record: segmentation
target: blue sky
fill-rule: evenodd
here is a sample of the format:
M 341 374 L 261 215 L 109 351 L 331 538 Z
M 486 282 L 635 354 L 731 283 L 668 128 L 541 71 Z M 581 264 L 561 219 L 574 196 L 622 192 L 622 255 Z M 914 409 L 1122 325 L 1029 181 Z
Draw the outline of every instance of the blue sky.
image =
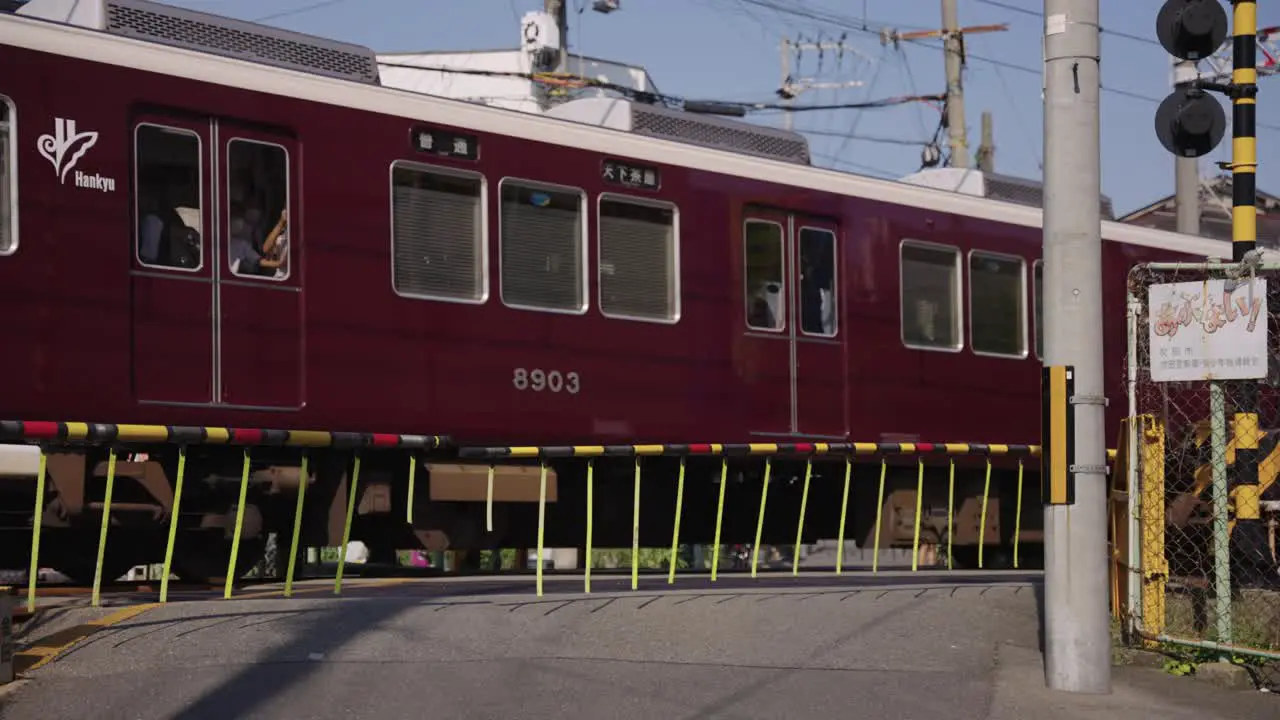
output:
M 908 29 L 940 26 L 939 0 L 644 0 L 622 0 L 621 11 L 606 15 L 591 11 L 591 0 L 570 0 L 571 51 L 646 67 L 662 92 L 690 98 L 771 101 L 780 81 L 779 44 L 783 38 L 835 39 L 847 31 L 846 43 L 870 57 L 871 62 L 837 64 L 828 55 L 820 69 L 814 54 L 804 56 L 799 74 L 824 81 L 863 80 L 862 88 L 808 91 L 796 102 L 822 104 L 945 91 L 943 55 L 937 44 L 904 44 L 901 50 L 882 47 L 876 31 L 885 25 Z M 518 45 L 520 14 L 543 5 L 539 0 L 170 0 L 173 4 L 364 44 L 380 51 L 491 49 Z M 1154 19 L 1163 0 L 1102 0 L 1103 51 L 1102 140 L 1103 189 L 1121 214 L 1173 193 L 1173 159 L 1157 142 L 1152 125 L 1156 102 L 1170 91 L 1170 59 L 1154 41 Z M 997 172 L 1031 178 L 1041 177 L 1041 0 L 959 0 L 961 25 L 1008 23 L 1008 31 L 968 36 L 970 59 L 966 75 L 966 116 L 971 147 L 978 146 L 981 111 L 994 113 Z M 922 143 L 931 138 L 939 120 L 938 110 L 921 104 L 882 109 L 797 113 L 794 127 L 815 131 L 809 138 L 818 163 L 865 174 L 896 177 L 918 170 Z M 1259 127 L 1260 190 L 1280 193 L 1280 76 L 1261 80 L 1259 122 L 1273 127 Z M 1212 162 L 1229 160 L 1230 133 L 1216 151 L 1202 161 L 1202 173 L 1215 172 Z M 1280 25 L 1280 6 L 1260 2 L 1260 25 Z M 782 123 L 777 114 L 761 114 L 756 122 Z M 901 139 L 915 144 L 882 143 L 874 138 Z

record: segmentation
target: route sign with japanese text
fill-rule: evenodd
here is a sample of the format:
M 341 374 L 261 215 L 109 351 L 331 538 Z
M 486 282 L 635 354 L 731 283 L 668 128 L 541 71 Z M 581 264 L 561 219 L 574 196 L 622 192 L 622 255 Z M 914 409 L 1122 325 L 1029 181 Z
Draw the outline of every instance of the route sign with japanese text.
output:
M 1266 279 L 1255 278 L 1237 281 L 1221 279 L 1153 285 L 1148 288 L 1150 367 L 1151 380 L 1159 382 L 1258 379 L 1266 376 L 1268 369 L 1267 335 L 1268 317 Z

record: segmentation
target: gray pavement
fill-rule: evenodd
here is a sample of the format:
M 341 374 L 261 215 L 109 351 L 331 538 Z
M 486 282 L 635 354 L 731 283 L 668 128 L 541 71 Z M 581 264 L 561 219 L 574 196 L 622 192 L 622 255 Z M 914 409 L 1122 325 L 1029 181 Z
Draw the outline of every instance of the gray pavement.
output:
M 810 578 L 770 578 L 712 588 L 698 578 L 669 589 L 664 578 L 644 577 L 639 592 L 622 589 L 623 580 L 599 578 L 592 596 L 579 594 L 580 582 L 556 579 L 543 598 L 533 597 L 531 581 L 475 582 L 422 581 L 355 590 L 343 599 L 322 593 L 304 597 L 170 603 L 98 632 L 39 670 L 0 707 L 2 720 L 65 718 L 194 720 L 198 718 L 616 718 L 948 718 L 952 720 L 1063 720 L 1087 718 L 1280 718 L 1280 697 L 1259 693 L 1224 690 L 1139 667 L 1116 668 L 1116 692 L 1107 696 L 1064 695 L 1044 690 L 1038 640 L 1037 587 L 1024 579 L 990 578 L 984 586 L 929 585 L 925 577 L 862 577 L 820 582 Z

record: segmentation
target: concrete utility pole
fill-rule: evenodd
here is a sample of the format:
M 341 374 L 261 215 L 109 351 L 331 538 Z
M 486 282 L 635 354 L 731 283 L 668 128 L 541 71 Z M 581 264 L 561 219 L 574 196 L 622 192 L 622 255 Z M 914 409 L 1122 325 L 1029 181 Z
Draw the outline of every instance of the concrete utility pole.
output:
M 993 138 L 993 117 L 991 112 L 985 110 L 981 116 L 981 143 L 977 152 L 978 167 L 981 172 L 989 174 L 994 172 L 995 151 L 996 149 Z
M 958 20 L 958 0 L 942 0 L 942 13 L 947 93 L 946 107 L 949 132 L 951 156 L 951 166 L 959 168 L 967 168 L 969 164 L 963 93 L 962 67 L 963 63 L 963 39 Z
M 1176 231 L 1191 235 L 1200 235 L 1200 183 L 1198 158 L 1175 157 L 1176 207 Z M 1195 62 L 1182 60 L 1174 64 L 1174 87 L 1178 88 L 1195 80 L 1197 75 Z
M 568 15 L 567 2 L 563 0 L 544 0 L 544 11 L 555 18 L 559 32 L 559 50 L 556 71 L 560 73 L 568 72 Z
M 1073 366 L 1074 395 L 1069 400 L 1068 411 L 1074 414 L 1074 457 L 1068 470 L 1075 480 L 1075 504 L 1045 506 L 1045 674 L 1049 688 L 1074 692 L 1105 693 L 1111 692 L 1111 651 L 1109 635 L 1106 460 L 1105 449 L 1101 285 L 1099 0 L 1045 0 L 1044 177 L 1043 253 L 1044 263 L 1045 366 Z

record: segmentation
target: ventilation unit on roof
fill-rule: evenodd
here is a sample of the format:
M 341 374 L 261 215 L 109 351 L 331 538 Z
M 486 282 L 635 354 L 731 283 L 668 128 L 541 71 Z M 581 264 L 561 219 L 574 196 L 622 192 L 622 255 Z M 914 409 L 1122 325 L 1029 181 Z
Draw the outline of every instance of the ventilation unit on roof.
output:
M 379 84 L 378 66 L 373 51 L 364 47 L 211 14 L 178 8 L 146 0 L 31 0 L 16 11 L 20 15 L 45 19 L 98 30 L 113 34 L 282 68 L 371 84 Z
M 970 168 L 931 168 L 900 178 L 901 182 L 1017 204 L 1043 209 L 1043 184 L 1038 181 L 991 173 L 986 173 Z M 1100 198 L 1100 214 L 1105 221 L 1114 219 L 1112 201 L 1103 194 Z
M 570 101 L 546 111 L 547 116 L 685 143 L 804 165 L 811 164 L 807 139 L 796 133 L 712 116 L 698 115 L 662 107 L 640 104 L 620 98 L 598 97 Z

